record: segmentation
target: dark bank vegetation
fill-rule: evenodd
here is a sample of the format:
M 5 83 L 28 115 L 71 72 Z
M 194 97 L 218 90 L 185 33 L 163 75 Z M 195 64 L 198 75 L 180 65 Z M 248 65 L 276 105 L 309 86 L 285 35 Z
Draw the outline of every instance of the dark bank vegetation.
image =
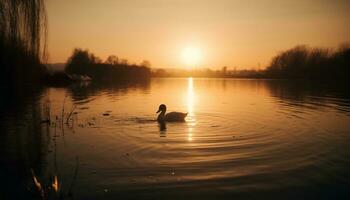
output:
M 334 51 L 329 49 L 323 48 L 310 48 L 306 46 L 297 46 L 291 49 L 282 52 L 273 58 L 270 64 L 265 71 L 265 76 L 271 78 L 281 78 L 316 79 L 348 79 L 350 72 L 350 45 L 342 45 L 338 50 Z
M 46 48 L 47 26 L 47 16 L 45 4 L 45 0 L 0 0 L 0 65 L 1 69 L 0 78 L 2 85 L 17 87 L 28 83 L 32 84 L 37 83 L 46 83 L 50 85 L 60 85 L 70 83 L 75 80 L 63 73 L 50 73 L 44 65 L 47 57 Z M 68 62 L 66 70 L 68 74 L 86 75 L 96 80 L 104 80 L 132 78 L 142 78 L 149 77 L 150 72 L 149 67 L 149 62 L 144 62 L 140 65 L 130 64 L 124 59 L 120 60 L 114 56 L 110 56 L 105 63 L 87 51 L 76 49 Z
M 72 76 L 78 75 L 85 78 L 90 78 L 95 81 L 111 81 L 129 79 L 144 79 L 150 77 L 150 63 L 147 61 L 143 61 L 140 65 L 134 64 L 129 64 L 126 59 L 120 59 L 116 56 L 112 55 L 107 58 L 105 62 L 104 62 L 99 58 L 92 53 L 87 50 L 78 49 L 78 48 L 73 51 L 72 56 L 68 60 L 65 70 L 66 73 Z
M 39 80 L 46 72 L 45 66 L 41 65 L 41 61 L 45 60 L 46 54 L 46 44 L 47 22 L 45 3 L 45 0 L 0 0 L 0 60 L 1 72 L 0 78 L 4 83 L 11 84 L 19 84 L 27 81 L 34 82 Z

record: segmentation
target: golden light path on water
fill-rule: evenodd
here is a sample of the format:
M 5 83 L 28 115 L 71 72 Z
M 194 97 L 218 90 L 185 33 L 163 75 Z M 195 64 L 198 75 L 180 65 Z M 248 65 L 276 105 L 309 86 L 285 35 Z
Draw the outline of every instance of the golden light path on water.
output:
M 28 158 L 38 163 L 38 167 L 33 166 L 32 176 L 24 190 L 37 191 L 46 195 L 49 187 L 50 195 L 56 192 L 58 197 L 74 182 L 74 197 L 81 199 L 88 197 L 96 199 L 140 193 L 147 196 L 155 191 L 154 195 L 175 195 L 169 190 L 179 192 L 179 197 L 192 194 L 211 199 L 221 195 L 223 191 L 228 193 L 227 199 L 231 199 L 231 194 L 243 194 L 250 197 L 253 192 L 257 198 L 266 195 L 265 191 L 277 192 L 281 191 L 295 195 L 295 187 L 300 188 L 301 200 L 305 193 L 315 192 L 318 200 L 319 188 L 314 191 L 307 189 L 333 181 L 324 187 L 336 188 L 339 183 L 349 185 L 349 151 L 336 151 L 349 145 L 349 137 L 350 101 L 348 97 L 340 95 L 343 89 L 322 87 L 301 88 L 293 82 L 274 80 L 211 79 L 181 78 L 155 78 L 148 82 L 135 85 L 97 86 L 92 84 L 76 86 L 69 88 L 50 88 L 38 104 L 14 115 L 11 121 L 0 121 L 0 127 L 12 125 L 7 134 L 0 141 L 0 146 L 9 149 L 16 147 L 20 149 L 15 155 L 23 155 L 22 151 L 32 152 L 25 148 L 40 145 Z M 189 112 L 184 123 L 168 123 L 167 130 L 162 130 L 155 120 L 156 116 L 153 110 L 161 103 L 167 104 L 170 111 Z M 31 142 L 27 147 L 16 146 L 5 138 L 11 139 L 12 135 L 19 135 L 14 141 L 20 141 L 24 138 Z M 66 124 L 67 117 L 61 118 L 63 106 L 66 117 L 76 105 L 76 112 Z M 26 123 L 25 127 L 18 129 L 17 116 L 26 114 L 20 122 Z M 39 121 L 51 115 L 51 119 L 57 118 L 50 125 Z M 6 159 L 22 159 L 13 156 L 11 149 Z M 34 109 L 42 113 L 39 119 L 32 113 Z M 41 159 L 37 161 L 36 152 L 45 153 Z M 27 178 L 23 177 L 19 183 L 20 187 Z M 23 169 L 32 164 L 23 162 Z M 40 133 L 42 137 L 30 139 Z M 14 176 L 4 176 L 9 180 Z M 39 170 L 41 166 L 45 167 L 44 171 Z M 19 134 L 12 133 L 17 130 L 20 130 Z M 344 188 L 343 194 L 349 192 Z
M 193 79 L 194 78 L 190 77 L 188 79 L 188 84 L 187 101 L 187 106 L 188 114 L 186 120 L 188 124 L 188 141 L 192 141 L 193 139 L 193 130 L 195 125 L 196 125 L 194 109 L 195 99 L 196 101 L 195 96 L 193 84 Z

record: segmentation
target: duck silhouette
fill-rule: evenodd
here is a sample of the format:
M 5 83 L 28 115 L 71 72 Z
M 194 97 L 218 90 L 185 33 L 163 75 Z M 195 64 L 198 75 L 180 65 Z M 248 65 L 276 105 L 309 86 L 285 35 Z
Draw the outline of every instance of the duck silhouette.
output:
M 157 118 L 157 121 L 160 122 L 178 122 L 185 121 L 185 117 L 186 117 L 188 113 L 176 112 L 174 112 L 166 113 L 167 108 L 165 104 L 161 104 L 159 107 L 159 110 L 155 113 L 160 113 Z

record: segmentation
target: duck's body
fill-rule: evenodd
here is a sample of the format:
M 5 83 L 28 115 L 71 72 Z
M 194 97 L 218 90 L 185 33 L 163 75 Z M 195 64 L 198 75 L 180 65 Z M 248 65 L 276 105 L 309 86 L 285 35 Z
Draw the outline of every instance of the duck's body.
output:
M 164 115 L 162 115 L 162 113 L 158 115 L 157 121 L 165 121 L 169 122 L 180 121 L 184 121 L 186 116 L 187 116 L 187 113 L 175 112 L 171 112 L 169 113 L 168 113 Z
M 163 104 L 162 103 L 159 107 L 159 111 L 158 109 L 157 113 L 160 112 L 162 112 L 158 115 L 157 120 L 159 122 L 172 122 L 181 121 L 185 121 L 185 117 L 186 117 L 188 113 L 176 112 L 171 112 L 166 114 L 166 106 Z

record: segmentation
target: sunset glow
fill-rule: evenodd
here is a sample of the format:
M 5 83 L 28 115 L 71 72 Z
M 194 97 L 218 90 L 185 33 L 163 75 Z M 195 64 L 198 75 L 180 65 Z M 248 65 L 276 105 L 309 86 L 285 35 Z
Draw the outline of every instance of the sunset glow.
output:
M 202 54 L 199 48 L 193 47 L 188 47 L 184 49 L 182 53 L 182 57 L 183 61 L 188 67 L 192 68 L 198 66 L 202 58 Z
M 199 0 L 187 1 L 181 0 L 165 1 L 159 0 L 145 1 L 137 0 L 133 1 L 107 0 L 103 3 L 99 1 L 88 0 L 84 1 L 50 0 L 48 4 L 49 36 L 48 46 L 49 52 L 49 63 L 66 62 L 74 47 L 87 48 L 104 60 L 111 54 L 127 59 L 132 62 L 139 63 L 145 59 L 151 61 L 153 67 L 168 68 L 185 68 L 199 64 L 201 68 L 219 69 L 224 66 L 240 69 L 250 69 L 259 65 L 266 66 L 277 52 L 302 44 L 313 46 L 329 47 L 336 48 L 339 44 L 349 41 L 350 29 L 349 22 L 350 16 L 348 1 L 282 1 L 268 0 L 252 2 L 248 1 L 224 0 Z M 197 55 L 205 52 L 205 56 Z
M 286 199 L 350 199 L 350 144 L 350 0 L 317 1 L 311 0 L 125 0 L 0 0 L 0 78 L 2 93 L 0 108 L 0 176 L 4 184 L 0 189 L 0 199 L 179 199 L 183 198 L 207 200 Z

